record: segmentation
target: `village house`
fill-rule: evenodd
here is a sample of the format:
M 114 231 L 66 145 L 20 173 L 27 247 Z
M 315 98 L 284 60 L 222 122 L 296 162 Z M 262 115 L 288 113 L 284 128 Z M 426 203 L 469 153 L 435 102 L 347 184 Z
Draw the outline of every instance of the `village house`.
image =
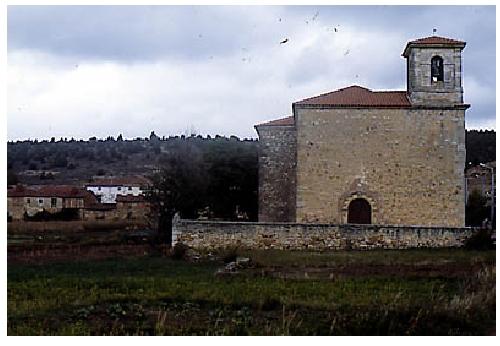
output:
M 495 185 L 496 162 L 489 162 L 489 163 L 473 166 L 467 169 L 465 174 L 466 182 L 466 199 L 468 200 L 470 194 L 474 191 L 478 191 L 482 197 L 486 198 L 491 199 L 492 193 L 494 197 L 496 192 Z
M 146 224 L 150 210 L 150 204 L 143 195 L 117 195 L 114 203 L 101 203 L 93 193 L 81 187 L 62 185 L 48 185 L 30 186 L 18 185 L 9 189 L 7 193 L 7 216 L 9 221 L 36 221 L 38 216 L 42 220 L 51 219 L 93 221 L 125 221 L 131 224 Z
M 137 196 L 129 195 L 117 195 L 116 198 L 115 203 L 100 203 L 96 197 L 94 201 L 89 201 L 85 206 L 83 213 L 83 219 L 86 221 L 108 221 L 112 222 L 117 221 L 125 221 L 132 224 L 145 224 L 147 223 L 150 211 L 150 203 L 141 195 Z
M 463 227 L 465 223 L 465 112 L 469 105 L 463 102 L 462 74 L 462 52 L 466 42 L 433 36 L 408 42 L 402 54 L 406 61 L 407 89 L 399 91 L 375 91 L 355 85 L 292 103 L 292 116 L 257 125 L 260 146 L 259 161 L 259 222 L 325 223 L 338 224 L 378 224 Z
M 96 179 L 86 185 L 86 189 L 94 193 L 100 202 L 105 204 L 112 203 L 116 203 L 116 196 L 137 196 L 144 195 L 151 183 L 149 180 L 141 176 L 135 176 L 133 177 L 109 177 Z
M 81 218 L 84 205 L 84 199 L 89 197 L 89 193 L 84 189 L 73 186 L 61 185 L 21 186 L 21 184 L 7 190 L 7 212 L 9 220 L 22 220 L 26 217 L 33 217 L 38 213 L 47 213 L 54 214 L 64 212 L 69 216 L 76 218 Z
M 119 219 L 126 220 L 146 221 L 148 219 L 150 212 L 150 204 L 142 195 L 138 196 L 131 196 L 133 195 L 124 196 L 118 195 L 116 198 L 116 203 L 117 215 Z

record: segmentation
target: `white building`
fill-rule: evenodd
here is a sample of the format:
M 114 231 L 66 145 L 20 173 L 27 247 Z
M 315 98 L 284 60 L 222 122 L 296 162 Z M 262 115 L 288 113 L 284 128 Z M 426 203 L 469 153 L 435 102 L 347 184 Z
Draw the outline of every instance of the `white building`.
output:
M 86 185 L 86 189 L 94 193 L 100 201 L 102 203 L 116 203 L 116 195 L 126 196 L 130 195 L 135 196 L 144 195 L 145 192 L 150 184 L 149 180 L 143 177 L 114 177 L 97 179 Z

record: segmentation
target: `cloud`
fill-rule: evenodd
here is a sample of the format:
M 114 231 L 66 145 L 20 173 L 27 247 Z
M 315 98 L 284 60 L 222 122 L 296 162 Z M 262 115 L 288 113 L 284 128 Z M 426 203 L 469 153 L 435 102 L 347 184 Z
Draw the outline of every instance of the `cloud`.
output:
M 209 56 L 230 54 L 238 50 L 246 43 L 256 43 L 258 38 L 265 35 L 276 43 L 279 38 L 270 24 L 274 19 L 273 8 L 258 7 L 206 6 L 196 7 L 190 6 L 8 6 L 8 35 L 9 49 L 33 49 L 42 50 L 53 54 L 77 57 L 88 59 L 127 61 L 148 61 L 174 57 L 180 59 L 197 59 Z M 275 24 L 274 29 L 279 30 Z
M 443 35 L 466 40 L 468 45 L 464 51 L 464 80 L 465 100 L 473 105 L 467 113 L 467 126 L 491 126 L 495 115 L 495 18 L 488 7 L 389 7 L 303 6 L 295 7 L 171 6 L 159 7 L 137 6 L 8 6 L 8 139 L 64 137 L 86 138 L 93 136 L 104 137 L 121 133 L 126 137 L 147 136 L 152 129 L 159 135 L 176 135 L 193 126 L 201 133 L 256 137 L 253 124 L 290 114 L 292 102 L 349 85 L 356 84 L 375 89 L 404 89 L 406 81 L 405 61 L 400 55 L 408 39 L 425 36 L 422 28 L 432 28 L 437 17 Z M 280 44 L 287 37 L 288 43 Z

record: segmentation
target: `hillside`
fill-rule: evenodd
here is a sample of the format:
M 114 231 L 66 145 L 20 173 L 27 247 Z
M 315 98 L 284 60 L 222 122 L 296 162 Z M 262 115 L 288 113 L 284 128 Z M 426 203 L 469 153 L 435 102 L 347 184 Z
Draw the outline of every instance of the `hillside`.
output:
M 485 163 L 493 161 L 496 161 L 496 132 L 492 130 L 470 130 L 466 132 L 466 166 L 468 167 L 477 165 L 480 163 Z

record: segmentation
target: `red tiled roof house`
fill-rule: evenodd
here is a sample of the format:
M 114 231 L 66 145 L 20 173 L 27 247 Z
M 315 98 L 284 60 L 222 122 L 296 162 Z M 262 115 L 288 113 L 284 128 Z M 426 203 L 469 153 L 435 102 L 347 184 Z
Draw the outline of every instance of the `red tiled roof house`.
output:
M 60 185 L 25 186 L 19 185 L 7 190 L 7 203 L 8 217 L 14 220 L 22 220 L 25 216 L 32 217 L 36 214 L 41 212 L 45 212 L 53 214 L 66 210 L 74 210 L 75 214 L 81 216 L 80 214 L 84 207 L 84 201 L 88 196 L 89 192 L 74 186 Z

